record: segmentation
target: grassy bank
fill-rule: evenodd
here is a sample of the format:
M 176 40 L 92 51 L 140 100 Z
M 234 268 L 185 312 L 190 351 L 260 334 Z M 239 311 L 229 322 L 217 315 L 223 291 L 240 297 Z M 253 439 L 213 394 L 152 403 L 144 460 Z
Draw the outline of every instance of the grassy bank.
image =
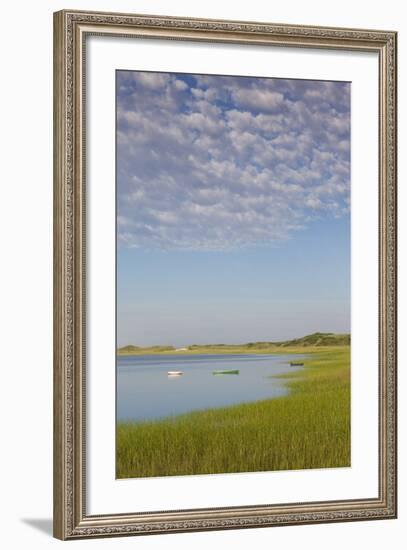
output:
M 118 348 L 117 355 L 122 356 L 152 354 L 170 355 L 177 354 L 187 355 L 192 354 L 248 354 L 295 353 L 305 349 L 308 351 L 318 351 L 321 347 L 350 345 L 350 334 L 338 334 L 317 332 L 306 336 L 292 340 L 272 342 L 252 342 L 240 344 L 194 344 L 180 349 L 173 346 L 166 346 L 160 345 L 145 347 L 130 345 Z
M 311 353 L 310 358 L 306 360 L 304 369 L 281 376 L 291 390 L 288 396 L 270 400 L 190 413 L 164 420 L 140 423 L 119 423 L 117 433 L 117 478 L 258 471 L 317 468 L 350 466 L 350 346 L 339 346 L 330 348 L 306 349 L 306 354 Z

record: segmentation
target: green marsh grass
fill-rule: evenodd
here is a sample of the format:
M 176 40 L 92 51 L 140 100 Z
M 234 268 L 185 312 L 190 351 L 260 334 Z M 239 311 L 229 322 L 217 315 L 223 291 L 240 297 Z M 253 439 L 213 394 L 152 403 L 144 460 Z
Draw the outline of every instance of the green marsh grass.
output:
M 117 423 L 117 478 L 201 474 L 343 467 L 350 466 L 350 346 L 314 350 L 307 350 L 309 357 L 304 363 L 304 368 L 278 377 L 291 391 L 287 396 L 227 407 L 193 412 L 162 420 L 137 423 L 133 422 Z

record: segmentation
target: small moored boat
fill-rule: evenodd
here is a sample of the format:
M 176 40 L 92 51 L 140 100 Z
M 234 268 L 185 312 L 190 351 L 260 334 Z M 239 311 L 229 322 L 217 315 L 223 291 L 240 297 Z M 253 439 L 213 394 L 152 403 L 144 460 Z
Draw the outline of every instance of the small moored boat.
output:
M 302 362 L 290 362 L 290 366 L 304 366 L 304 363 Z
M 181 371 L 169 371 L 167 372 L 168 376 L 178 376 L 183 375 L 183 372 Z
M 213 375 L 221 375 L 232 374 L 237 375 L 239 374 L 239 370 L 215 370 L 214 372 L 213 370 Z

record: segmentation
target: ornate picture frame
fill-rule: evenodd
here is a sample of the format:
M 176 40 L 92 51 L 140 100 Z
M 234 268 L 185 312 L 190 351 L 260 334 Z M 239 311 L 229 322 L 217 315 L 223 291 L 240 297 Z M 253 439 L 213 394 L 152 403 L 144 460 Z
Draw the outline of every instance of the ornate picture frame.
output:
M 54 14 L 54 536 L 60 539 L 66 539 L 228 529 L 395 518 L 397 513 L 397 435 L 396 430 L 397 384 L 396 363 L 397 359 L 396 250 L 396 186 L 397 152 L 396 110 L 397 92 L 396 75 L 397 33 L 388 31 L 314 27 L 234 21 L 223 21 L 128 14 L 116 14 L 64 10 Z M 378 156 L 379 160 L 377 209 L 378 219 L 378 340 L 374 343 L 378 351 L 378 450 L 378 491 L 376 497 L 300 502 L 264 503 L 223 507 L 214 506 L 160 511 L 136 511 L 89 514 L 87 503 L 87 483 L 89 464 L 87 460 L 87 330 L 87 211 L 89 198 L 86 193 L 87 161 L 86 108 L 87 41 L 91 36 L 206 43 L 355 52 L 370 52 L 377 55 L 379 80 L 378 85 L 379 109 Z

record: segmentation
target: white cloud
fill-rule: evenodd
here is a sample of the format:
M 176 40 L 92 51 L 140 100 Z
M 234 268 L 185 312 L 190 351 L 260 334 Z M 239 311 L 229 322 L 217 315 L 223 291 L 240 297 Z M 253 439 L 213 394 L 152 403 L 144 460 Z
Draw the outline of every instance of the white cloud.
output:
M 255 87 L 251 89 L 233 89 L 231 92 L 232 97 L 236 106 L 248 109 L 252 109 L 258 112 L 259 111 L 264 113 L 275 112 L 283 106 L 284 102 L 284 95 L 278 92 L 272 92 L 267 90 L 263 90 Z

